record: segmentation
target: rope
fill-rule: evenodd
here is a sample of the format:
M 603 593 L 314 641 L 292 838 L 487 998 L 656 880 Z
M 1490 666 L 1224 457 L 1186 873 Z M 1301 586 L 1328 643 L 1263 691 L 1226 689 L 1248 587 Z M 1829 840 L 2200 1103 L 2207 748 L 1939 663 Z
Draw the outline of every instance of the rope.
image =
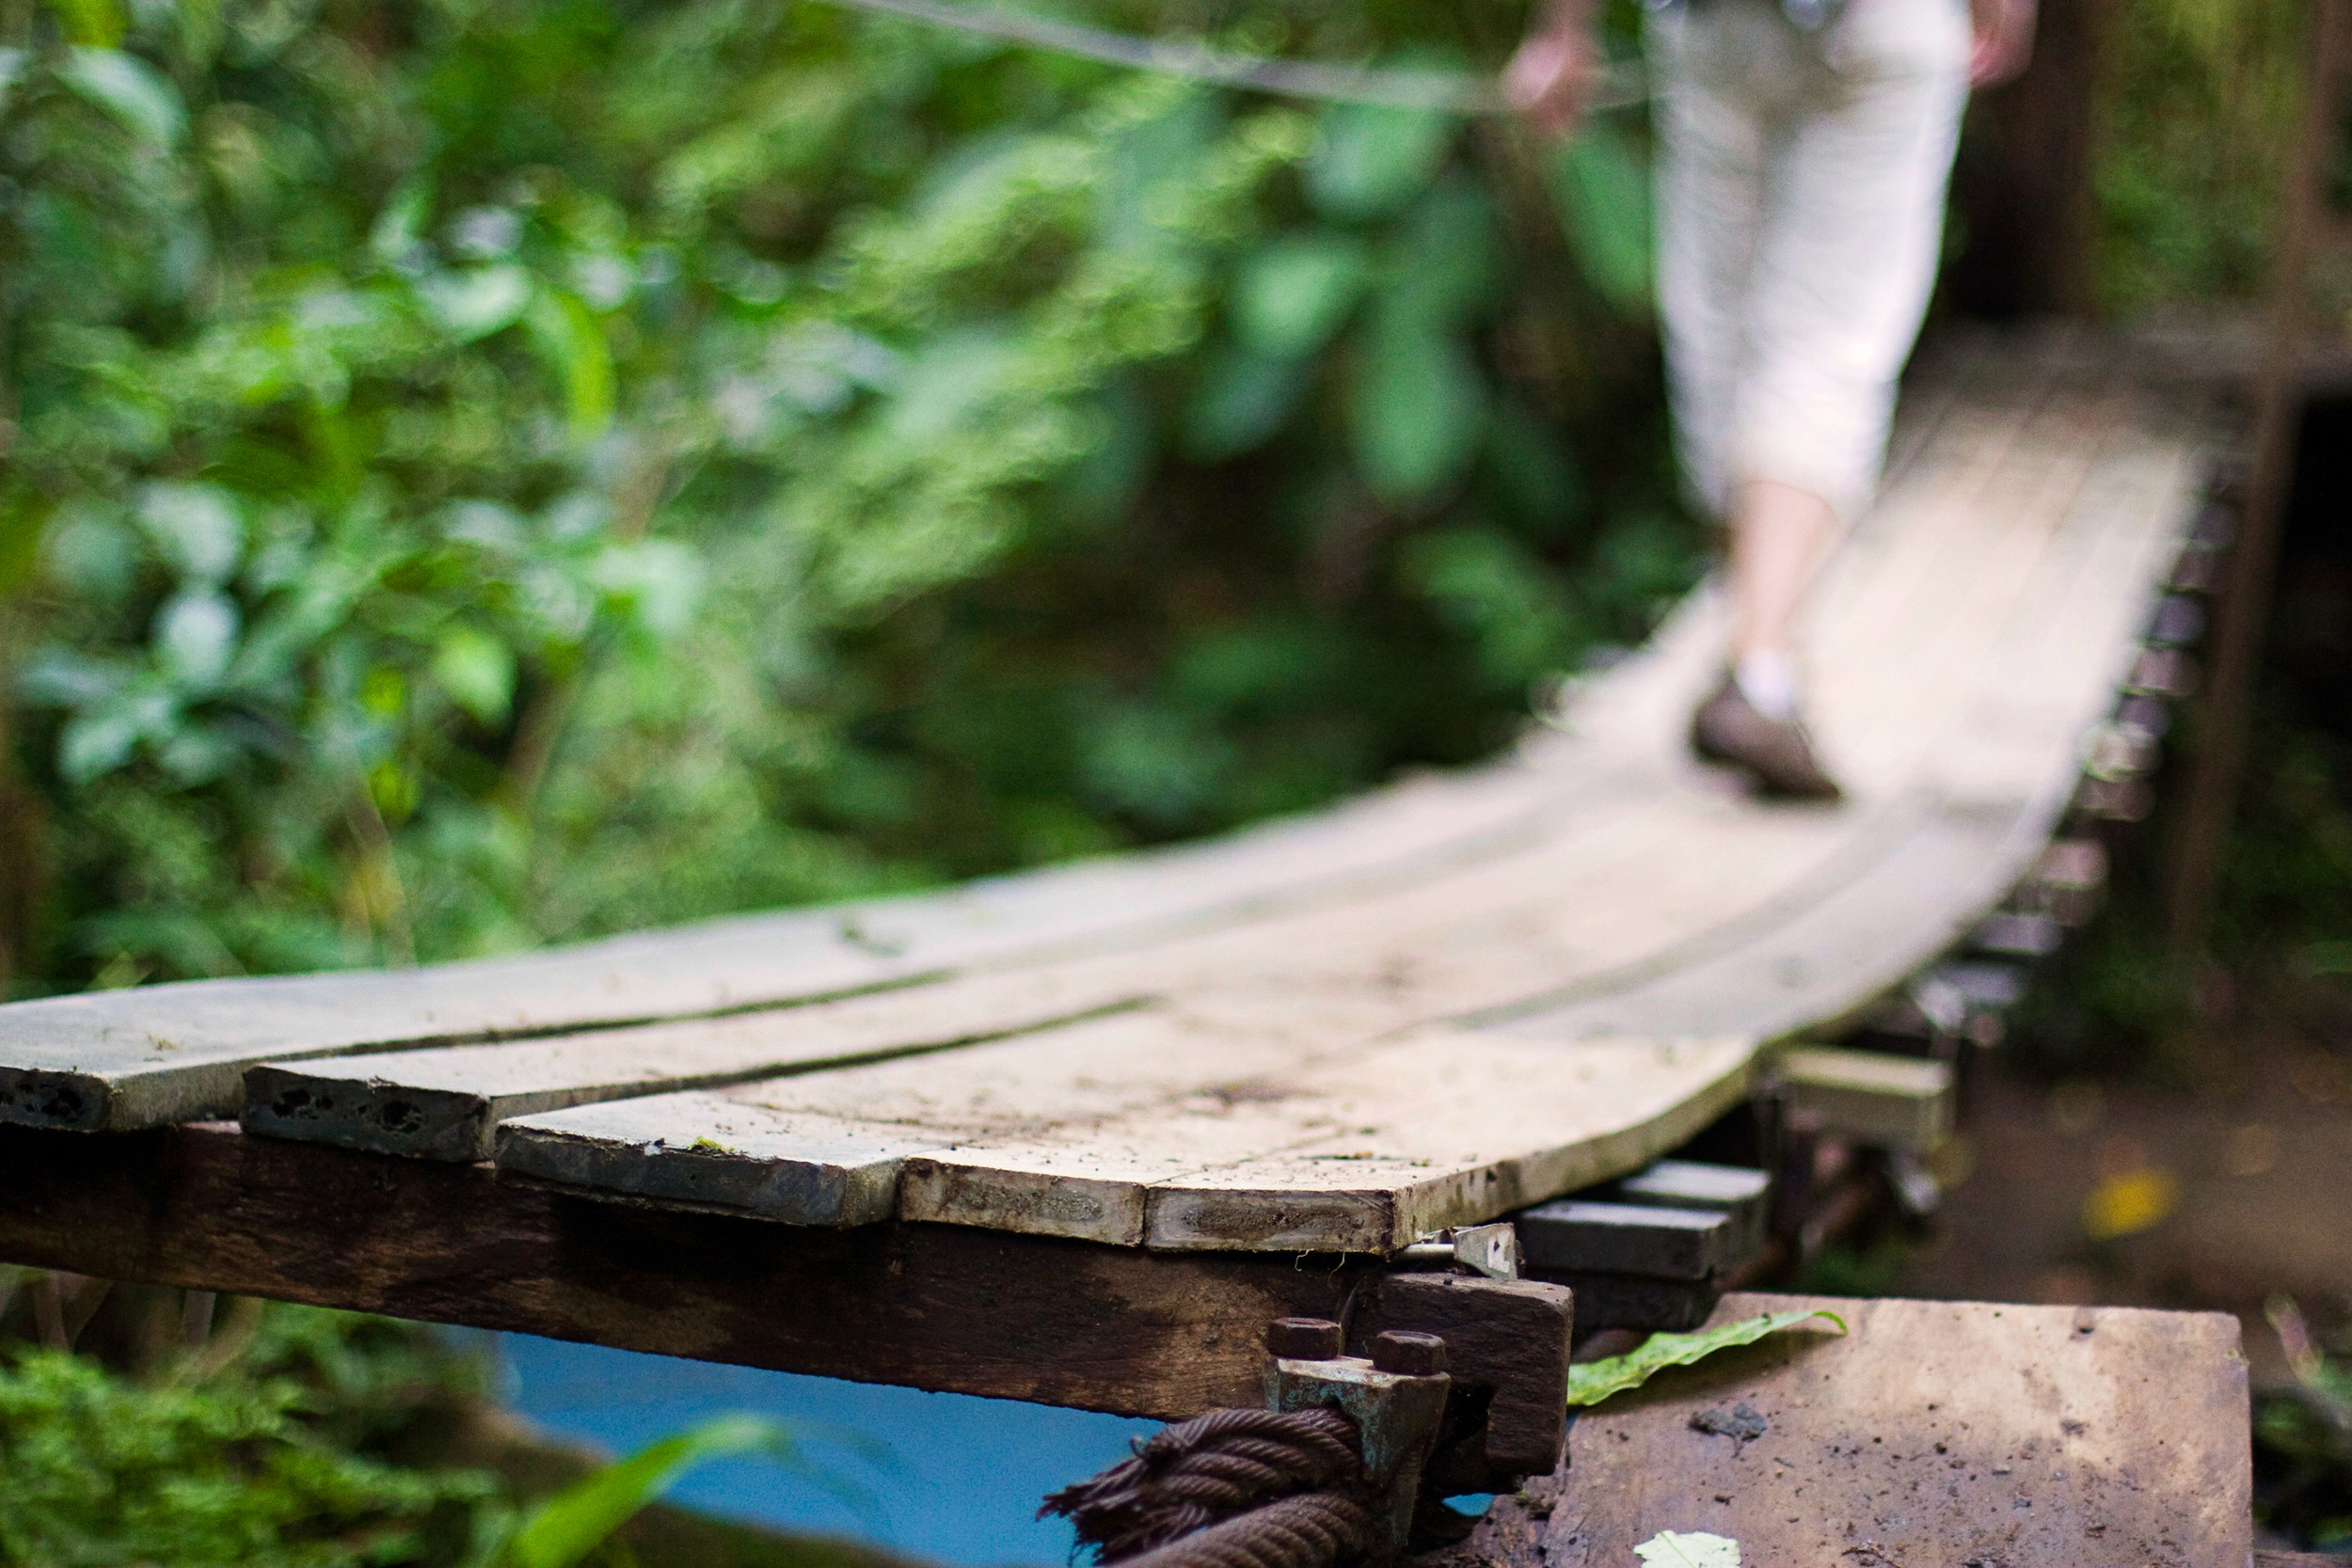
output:
M 1363 1505 L 1349 1497 L 1327 1492 L 1308 1492 L 1281 1498 L 1124 1561 L 1120 1568 L 1333 1568 L 1362 1554 L 1373 1539 L 1373 1518 Z
M 1361 1551 L 1372 1536 L 1373 1515 L 1355 1495 L 1364 1483 L 1355 1423 L 1334 1409 L 1281 1413 L 1248 1409 L 1214 1410 L 1166 1429 L 1135 1446 L 1133 1457 L 1046 1498 L 1039 1515 L 1059 1514 L 1073 1521 L 1080 1545 L 1095 1548 L 1099 1563 L 1148 1568 L 1329 1568 Z
M 1476 116 L 1506 114 L 1511 108 L 1491 79 L 1456 72 L 1368 69 L 1309 61 L 1286 61 L 1220 51 L 1200 41 L 1147 39 L 947 0 L 832 0 L 839 4 L 1028 46 L 1214 85 L 1311 99 Z M 1624 107 L 1644 100 L 1647 90 L 1636 74 L 1610 68 L 1586 100 L 1595 110 Z

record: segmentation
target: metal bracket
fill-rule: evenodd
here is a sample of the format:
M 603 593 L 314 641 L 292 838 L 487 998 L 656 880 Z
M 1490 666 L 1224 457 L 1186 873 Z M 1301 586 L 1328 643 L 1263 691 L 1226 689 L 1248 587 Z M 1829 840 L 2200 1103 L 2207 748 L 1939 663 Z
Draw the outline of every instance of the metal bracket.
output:
M 1440 1432 L 1453 1379 L 1445 1372 L 1445 1341 L 1434 1335 L 1394 1331 L 1376 1336 L 1372 1358 L 1340 1355 L 1341 1325 L 1323 1320 L 1279 1319 L 1268 1337 L 1271 1356 L 1266 1377 L 1267 1406 L 1278 1412 L 1331 1406 L 1351 1418 L 1359 1429 L 1366 1477 L 1380 1503 L 1376 1536 L 1367 1556 L 1375 1563 L 1394 1563 L 1406 1554 L 1422 1473 Z
M 1480 1277 L 1509 1280 L 1520 1277 L 1521 1253 L 1515 1226 L 1510 1220 L 1452 1229 L 1432 1240 L 1412 1243 L 1401 1249 L 1391 1261 L 1392 1268 L 1407 1272 L 1458 1268 Z

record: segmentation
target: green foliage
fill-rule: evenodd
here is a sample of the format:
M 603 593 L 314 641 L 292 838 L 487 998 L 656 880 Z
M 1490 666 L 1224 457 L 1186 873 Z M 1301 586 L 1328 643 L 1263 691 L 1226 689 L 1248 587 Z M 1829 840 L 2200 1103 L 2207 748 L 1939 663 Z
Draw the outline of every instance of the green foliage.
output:
M 1644 630 L 1692 571 L 1699 541 L 1676 506 L 1625 261 L 1643 231 L 1637 146 L 1613 135 L 1572 189 L 1566 238 L 1511 149 L 1438 116 L 1266 103 L 785 0 L 551 8 L 509 0 L 220 0 L 177 8 L 57 0 L 0 17 L 0 657 L 13 664 L 14 742 L 51 844 L 44 941 L 16 983 L 40 988 L 459 957 L 715 911 L 854 895 L 1211 830 L 1315 803 L 1410 762 L 1467 760 L 1507 736 L 1533 682 Z M 1270 5 L 1248 23 L 1255 46 L 1468 62 L 1515 22 L 1382 6 L 1311 22 Z
M 1835 1313 L 1818 1309 L 1765 1314 L 1713 1328 L 1686 1333 L 1652 1333 L 1641 1346 L 1624 1354 L 1571 1366 L 1566 1402 L 1571 1408 L 1597 1404 L 1615 1394 L 1640 1386 L 1660 1370 L 1672 1367 L 1691 1365 L 1724 1350 L 1747 1345 L 1816 1318 L 1828 1320 L 1841 1334 L 1847 1331 L 1845 1322 Z
M 852 1501 L 870 1505 L 870 1500 L 828 1470 L 812 1465 L 792 1433 L 775 1422 L 740 1414 L 721 1417 L 653 1443 L 635 1454 L 596 1470 L 538 1505 L 505 1543 L 499 1560 L 501 1568 L 568 1568 L 586 1560 L 687 1470 L 707 1459 L 746 1453 L 763 1454 L 787 1470 L 804 1475 Z
M 0 1456 L 10 1481 L 0 1497 L 0 1554 L 13 1561 L 101 1566 L 134 1561 L 329 1565 L 391 1561 L 414 1555 L 416 1530 L 437 1504 L 472 1496 L 466 1483 L 394 1470 L 310 1441 L 291 1417 L 297 1390 L 290 1384 L 230 1389 L 139 1389 L 122 1386 L 97 1368 L 62 1352 L 30 1352 L 0 1374 Z
M 455 1393 L 467 1371 L 415 1329 L 346 1315 L 276 1307 L 242 1353 L 211 1369 L 200 1354 L 175 1363 L 145 1383 L 69 1353 L 17 1345 L 0 1359 L 0 1560 L 63 1568 L 144 1562 L 165 1565 L 351 1565 L 469 1560 L 490 1548 L 511 1513 L 491 1478 L 476 1471 L 419 1469 L 389 1462 L 377 1450 L 421 1396 Z
M 2126 309 L 2158 303 L 2249 297 L 2260 290 L 2308 55 L 2306 7 L 2247 0 L 2162 0 L 2117 9 L 2094 184 L 2101 229 L 2101 289 L 2107 301 Z
M 2290 1388 L 2266 1390 L 2256 1399 L 2254 1413 L 2255 1516 L 2265 1528 L 2315 1552 L 2341 1552 L 2352 1546 L 2352 1358 L 2329 1354 L 2313 1339 L 2295 1302 L 2280 1296 L 2267 1304 L 2267 1315 L 2280 1338 L 2296 1383 Z
M 850 1432 L 795 1430 L 749 1417 L 724 1417 L 658 1442 L 621 1462 L 593 1466 L 530 1437 L 486 1404 L 483 1361 L 431 1329 L 389 1320 L 247 1300 L 228 1302 L 198 1346 L 186 1345 L 187 1302 L 179 1291 L 114 1286 L 70 1354 L 0 1338 L 0 1562 L 53 1568 L 139 1562 L 167 1568 L 405 1564 L 435 1568 L 567 1568 L 574 1563 L 793 1562 L 803 1568 L 846 1568 L 873 1555 L 832 1542 L 765 1534 L 671 1510 L 632 1524 L 687 1467 L 716 1455 L 755 1453 L 863 1511 L 872 1497 L 810 1450 L 815 1442 L 886 1465 L 888 1451 Z M 33 1330 L 27 1293 L 16 1271 L 0 1271 L 0 1322 Z

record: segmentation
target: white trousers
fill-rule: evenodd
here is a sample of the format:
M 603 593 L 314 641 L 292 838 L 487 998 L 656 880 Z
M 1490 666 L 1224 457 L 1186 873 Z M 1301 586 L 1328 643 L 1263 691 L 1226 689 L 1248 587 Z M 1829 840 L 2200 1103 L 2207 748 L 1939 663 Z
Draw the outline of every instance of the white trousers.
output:
M 1776 0 L 1680 0 L 1649 17 L 1649 55 L 1659 91 L 1659 294 L 1678 450 L 1690 485 L 1720 518 L 1736 485 L 1756 478 L 1779 481 L 1820 496 L 1848 521 L 1868 505 L 1882 467 L 1898 376 L 1917 335 L 1937 270 L 1947 188 L 1966 92 L 1971 37 L 1966 0 L 1851 0 L 1827 25 L 1808 33 L 1788 22 Z

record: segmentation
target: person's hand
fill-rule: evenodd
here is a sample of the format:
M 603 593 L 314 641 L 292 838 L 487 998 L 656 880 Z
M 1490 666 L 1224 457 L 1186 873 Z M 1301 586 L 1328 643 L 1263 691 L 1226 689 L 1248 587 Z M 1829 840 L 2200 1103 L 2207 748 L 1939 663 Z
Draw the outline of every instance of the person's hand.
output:
M 1556 8 L 1546 24 L 1529 34 L 1502 74 L 1502 87 L 1506 100 L 1547 135 L 1562 135 L 1581 118 L 1598 71 L 1598 48 L 1581 6 L 1564 5 Z
M 1970 0 L 1974 36 L 1970 81 L 1975 87 L 1998 86 L 2022 74 L 2030 60 L 2036 20 L 2036 0 Z

